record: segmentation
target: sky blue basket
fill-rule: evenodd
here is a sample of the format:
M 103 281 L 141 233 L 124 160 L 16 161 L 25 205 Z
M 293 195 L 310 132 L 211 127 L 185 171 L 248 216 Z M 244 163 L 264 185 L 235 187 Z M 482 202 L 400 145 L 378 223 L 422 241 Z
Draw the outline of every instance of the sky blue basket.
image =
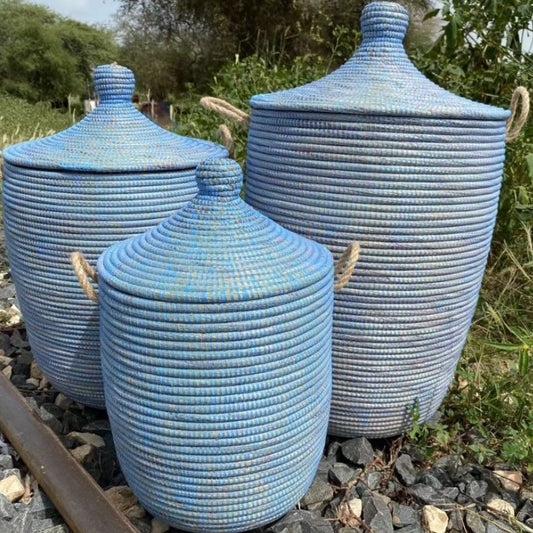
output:
M 338 257 L 350 242 L 359 241 L 362 252 L 350 282 L 335 297 L 333 340 L 333 391 L 330 433 L 343 436 L 387 437 L 406 431 L 416 411 L 424 422 L 437 410 L 449 387 L 475 310 L 496 216 L 504 160 L 507 110 L 475 103 L 445 91 L 424 77 L 409 60 L 402 44 L 408 25 L 408 13 L 399 4 L 377 1 L 365 7 L 362 16 L 363 43 L 353 58 L 331 75 L 300 88 L 253 97 L 248 148 L 246 198 L 251 205 L 289 229 L 324 244 Z
M 243 178 L 238 164 L 228 159 L 211 159 L 197 167 L 199 195 L 175 215 L 147 233 L 118 244 L 104 252 L 98 262 L 102 359 L 106 400 L 118 457 L 126 479 L 144 507 L 160 519 L 184 531 L 227 533 L 248 530 L 275 520 L 296 504 L 312 483 L 325 441 L 331 392 L 331 336 L 333 297 L 333 263 L 331 254 L 322 246 L 291 233 L 255 211 L 239 198 Z
M 69 261 L 72 250 L 82 250 L 89 262 L 95 262 L 103 250 L 114 243 L 145 231 L 169 216 L 198 192 L 193 171 L 198 163 L 209 157 L 228 155 L 223 147 L 203 141 L 180 137 L 157 126 L 135 109 L 131 102 L 135 84 L 132 71 L 117 65 L 106 65 L 95 69 L 95 85 L 101 102 L 96 110 L 70 129 L 45 139 L 20 144 L 4 150 L 3 212 L 9 260 L 34 355 L 41 369 L 53 385 L 73 399 L 94 407 L 104 408 L 103 386 L 100 368 L 98 310 L 83 294 Z

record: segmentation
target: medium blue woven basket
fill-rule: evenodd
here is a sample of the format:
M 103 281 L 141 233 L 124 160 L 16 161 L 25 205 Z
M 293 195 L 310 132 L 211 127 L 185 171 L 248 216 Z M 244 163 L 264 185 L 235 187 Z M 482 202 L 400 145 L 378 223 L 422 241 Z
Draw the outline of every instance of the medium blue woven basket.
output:
M 198 166 L 199 196 L 152 231 L 109 248 L 98 260 L 102 353 L 105 393 L 117 454 L 126 479 L 144 507 L 164 521 L 187 531 L 228 533 L 256 528 L 281 516 L 305 494 L 315 474 L 325 441 L 331 392 L 331 335 L 333 296 L 333 263 L 331 254 L 321 246 L 291 233 L 255 211 L 239 198 L 243 178 L 239 166 L 228 159 L 212 159 Z
M 410 63 L 402 44 L 408 25 L 408 14 L 399 4 L 377 1 L 365 7 L 362 16 L 363 44 L 351 60 L 329 76 L 300 88 L 253 97 L 248 149 L 246 195 L 248 203 L 289 229 L 324 244 L 338 257 L 351 242 L 360 241 L 362 251 L 352 279 L 335 297 L 333 340 L 333 391 L 330 433 L 343 436 L 387 437 L 406 431 L 416 411 L 424 422 L 437 410 L 449 387 L 475 310 L 496 216 L 504 159 L 507 111 L 469 101 L 448 92 L 429 81 Z
M 132 71 L 117 65 L 107 65 L 95 69 L 95 84 L 101 102 L 96 110 L 75 126 L 51 137 L 10 147 L 3 152 L 4 161 L 3 210 L 9 260 L 34 355 L 41 369 L 52 384 L 71 398 L 90 406 L 104 408 L 104 401 L 99 352 L 99 330 L 97 306 L 83 294 L 69 261 L 72 250 L 81 250 L 90 262 L 95 262 L 103 250 L 114 243 L 145 231 L 169 216 L 198 192 L 193 171 L 197 164 L 208 157 L 228 155 L 223 147 L 211 143 L 181 137 L 159 128 L 135 109 L 131 103 L 135 82 Z

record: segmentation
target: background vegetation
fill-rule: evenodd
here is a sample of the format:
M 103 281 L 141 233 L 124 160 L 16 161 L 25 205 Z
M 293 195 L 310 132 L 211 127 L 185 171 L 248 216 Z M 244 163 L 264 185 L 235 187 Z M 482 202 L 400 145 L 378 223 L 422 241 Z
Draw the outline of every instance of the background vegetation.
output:
M 66 20 L 46 10 L 17 0 L 0 0 L 0 91 L 0 126 L 4 145 L 64 128 L 73 122 L 72 113 L 50 110 L 51 103 L 61 102 L 70 95 L 89 96 L 91 67 L 115 59 L 136 71 L 139 91 L 172 101 L 176 110 L 177 133 L 217 140 L 218 117 L 197 105 L 201 94 L 220 96 L 246 111 L 251 95 L 297 86 L 319 78 L 346 60 L 359 43 L 358 19 L 365 1 L 341 0 L 274 0 L 233 2 L 197 0 L 122 0 L 115 41 L 108 32 Z M 494 242 L 478 309 L 455 381 L 443 407 L 441 420 L 432 426 L 415 426 L 410 435 L 429 453 L 466 453 L 485 463 L 502 462 L 533 471 L 533 241 L 533 124 L 530 120 L 517 142 L 508 145 L 503 189 Z M 532 0 L 478 0 L 471 2 L 446 0 L 439 11 L 428 2 L 405 2 L 414 18 L 407 45 L 413 61 L 429 77 L 447 89 L 477 101 L 508 108 L 514 88 L 533 79 L 531 40 L 523 35 L 533 22 Z M 247 132 L 229 123 L 236 139 L 238 160 L 244 164 Z

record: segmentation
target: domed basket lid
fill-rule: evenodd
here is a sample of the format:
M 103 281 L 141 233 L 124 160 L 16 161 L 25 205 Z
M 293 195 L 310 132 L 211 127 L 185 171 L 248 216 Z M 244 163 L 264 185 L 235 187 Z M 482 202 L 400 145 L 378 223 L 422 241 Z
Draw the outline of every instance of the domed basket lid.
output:
M 400 5 L 393 2 L 374 2 L 364 8 L 361 19 L 363 40 L 359 49 L 348 62 L 326 77 L 298 88 L 273 93 L 253 96 L 250 103 L 253 108 L 262 109 L 391 115 L 438 118 L 455 118 L 497 120 L 506 120 L 511 113 L 507 110 L 474 102 L 451 93 L 433 83 L 418 71 L 408 58 L 403 45 L 409 22 L 408 12 Z
M 229 154 L 224 147 L 211 142 L 179 136 L 158 126 L 136 109 L 131 102 L 136 83 L 133 73 L 127 68 L 114 64 L 96 67 L 94 74 L 94 80 L 100 103 L 95 110 L 71 128 L 47 138 L 23 143 L 7 148 L 3 153 L 4 159 L 11 164 L 32 168 L 77 171 L 104 172 L 131 172 L 193 169 L 202 161 L 211 157 L 224 157 Z
M 176 214 L 148 232 L 112 246 L 101 255 L 98 262 L 98 275 L 106 283 L 122 293 L 156 301 L 194 303 L 214 303 L 244 301 L 290 293 L 310 286 L 333 275 L 333 261 L 330 252 L 320 245 L 288 231 L 256 211 L 239 197 L 242 184 L 242 173 L 238 164 L 228 159 L 211 159 L 201 164 L 196 171 L 199 194 Z

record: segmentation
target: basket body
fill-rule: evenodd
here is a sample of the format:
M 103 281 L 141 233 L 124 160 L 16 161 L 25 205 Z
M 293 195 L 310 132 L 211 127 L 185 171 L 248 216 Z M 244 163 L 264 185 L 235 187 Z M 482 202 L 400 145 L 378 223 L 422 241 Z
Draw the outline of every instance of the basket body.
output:
M 197 194 L 194 168 L 205 157 L 228 154 L 223 148 L 213 144 L 179 137 L 161 129 L 140 114 L 130 103 L 134 82 L 131 72 L 118 65 L 97 68 L 95 79 L 102 102 L 94 112 L 74 127 L 50 138 L 14 146 L 4 151 L 3 211 L 9 261 L 34 356 L 44 374 L 53 385 L 72 399 L 93 407 L 104 408 L 103 384 L 100 366 L 98 308 L 82 292 L 69 260 L 72 251 L 80 250 L 93 265 L 102 251 L 112 244 L 152 228 Z M 153 152 L 165 142 L 171 146 L 166 153 Z M 179 149 L 191 152 L 189 161 L 182 158 Z
M 401 42 L 406 24 L 406 12 L 396 4 L 380 2 L 368 5 L 362 18 L 364 40 L 360 51 L 339 71 L 306 87 L 278 94 L 254 96 L 248 147 L 246 198 L 251 205 L 291 230 L 326 245 L 337 258 L 353 240 L 361 243 L 361 255 L 350 283 L 335 296 L 333 336 L 333 392 L 329 432 L 342 436 L 388 437 L 407 430 L 415 413 L 423 423 L 437 410 L 450 385 L 474 313 L 494 227 L 503 170 L 507 111 L 473 103 L 445 92 L 421 76 L 407 60 Z
M 314 476 L 325 443 L 331 388 L 332 257 L 325 249 L 283 230 L 239 200 L 237 189 L 234 199 L 221 208 L 201 194 L 157 229 L 107 250 L 99 260 L 102 356 L 106 398 L 118 458 L 129 485 L 147 510 L 162 520 L 182 530 L 202 532 L 229 532 L 253 529 L 280 517 L 304 495 Z M 221 164 L 224 170 L 229 160 L 208 169 L 216 175 Z

